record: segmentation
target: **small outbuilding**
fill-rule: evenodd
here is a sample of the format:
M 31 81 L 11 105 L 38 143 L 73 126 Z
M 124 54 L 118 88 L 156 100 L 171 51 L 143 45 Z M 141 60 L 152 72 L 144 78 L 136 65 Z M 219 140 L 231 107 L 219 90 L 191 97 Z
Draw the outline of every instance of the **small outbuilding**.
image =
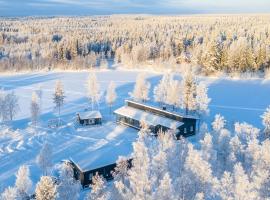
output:
M 86 112 L 77 113 L 77 120 L 79 124 L 84 126 L 93 125 L 101 125 L 102 123 L 102 116 L 100 112 L 98 111 L 84 111 Z

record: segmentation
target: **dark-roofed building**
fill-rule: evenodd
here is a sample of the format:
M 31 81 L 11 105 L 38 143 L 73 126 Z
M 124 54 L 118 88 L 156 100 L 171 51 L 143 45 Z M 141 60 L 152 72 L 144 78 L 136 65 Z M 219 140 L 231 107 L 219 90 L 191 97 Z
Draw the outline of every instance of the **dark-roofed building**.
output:
M 181 115 L 177 113 L 171 112 L 152 106 L 136 102 L 130 100 L 126 100 L 126 105 L 114 111 L 114 113 L 116 116 L 116 122 L 132 127 L 136 129 L 140 129 L 140 120 L 146 122 L 153 133 L 157 134 L 159 130 L 166 131 L 172 129 L 177 131 L 176 135 L 178 138 L 181 136 L 187 137 L 196 133 L 197 125 L 198 118 L 191 116 Z
M 84 111 L 86 112 L 77 113 L 77 120 L 80 125 L 86 125 L 84 126 L 91 125 L 95 125 L 102 124 L 102 116 L 100 112 L 98 111 Z

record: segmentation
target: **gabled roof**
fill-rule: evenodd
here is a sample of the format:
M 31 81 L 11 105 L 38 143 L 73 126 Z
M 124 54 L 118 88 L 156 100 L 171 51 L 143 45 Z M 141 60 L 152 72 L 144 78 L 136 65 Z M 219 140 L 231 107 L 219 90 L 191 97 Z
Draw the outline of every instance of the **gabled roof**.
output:
M 102 118 L 102 116 L 100 112 L 98 111 L 87 111 L 79 113 L 78 113 L 81 119 L 89 119 Z
M 124 106 L 114 111 L 114 113 L 139 121 L 143 120 L 149 125 L 156 126 L 160 125 L 171 129 L 177 128 L 183 125 L 184 123 L 161 116 L 153 114 L 153 113 L 145 111 L 128 106 Z

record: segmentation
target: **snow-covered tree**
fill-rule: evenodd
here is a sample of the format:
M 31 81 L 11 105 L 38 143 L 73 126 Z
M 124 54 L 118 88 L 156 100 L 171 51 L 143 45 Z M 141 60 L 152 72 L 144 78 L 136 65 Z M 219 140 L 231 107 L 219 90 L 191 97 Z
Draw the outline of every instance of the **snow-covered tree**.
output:
M 65 97 L 64 94 L 64 90 L 62 82 L 59 79 L 56 83 L 55 87 L 55 91 L 53 95 L 53 100 L 55 104 L 55 108 L 58 110 L 58 117 L 60 121 L 60 115 L 61 107 L 63 106 Z
M 65 163 L 63 163 L 60 168 L 60 173 L 59 182 L 57 186 L 57 200 L 77 200 L 79 197 L 80 187 L 80 183 L 74 179 L 74 173 L 72 168 L 69 164 Z
M 132 93 L 130 93 L 131 98 L 132 98 L 136 101 L 142 101 L 144 102 L 148 100 L 149 98 L 149 90 L 151 86 L 149 82 L 147 80 L 146 82 L 145 76 L 147 76 L 143 73 L 139 73 L 136 79 L 136 82 Z
M 40 107 L 38 97 L 36 93 L 34 91 L 32 94 L 31 105 L 30 110 L 31 108 L 31 117 L 32 123 L 35 127 L 37 125 L 40 113 Z
M 188 72 L 183 78 L 182 84 L 183 90 L 183 106 L 187 114 L 191 111 L 195 111 L 196 109 L 197 104 L 196 99 L 196 81 L 192 72 Z
M 16 181 L 15 186 L 17 190 L 18 196 L 22 199 L 26 199 L 30 196 L 30 192 L 32 188 L 32 182 L 30 178 L 30 172 L 28 166 L 24 165 L 20 167 L 16 175 Z
M 20 108 L 18 102 L 18 97 L 16 95 L 14 91 L 13 91 L 9 93 L 5 96 L 5 100 L 6 114 L 8 117 L 8 119 L 12 121 L 17 113 L 19 112 Z
M 110 107 L 110 112 L 111 114 L 111 110 L 112 106 L 114 103 L 117 97 L 117 95 L 115 89 L 115 84 L 114 82 L 110 82 L 110 83 L 107 90 L 106 95 L 106 102 Z
M 8 189 L 7 187 L 1 195 L 1 200 L 20 200 L 19 196 L 17 192 L 17 189 L 14 187 L 8 187 Z
M 91 191 L 88 196 L 87 199 L 88 200 L 108 200 L 109 198 L 109 194 L 106 190 L 106 180 L 101 176 L 97 174 L 94 177 L 93 175 L 91 187 Z
M 213 130 L 217 132 L 224 128 L 226 124 L 226 119 L 225 121 L 224 117 L 219 114 L 215 115 L 215 118 L 213 122 L 212 121 L 212 126 Z
M 197 85 L 196 90 L 196 99 L 197 107 L 197 111 L 200 115 L 204 114 L 208 114 L 209 111 L 208 106 L 211 100 L 208 96 L 208 89 L 206 85 L 202 82 L 201 82 Z
M 167 95 L 168 84 L 171 76 L 171 75 L 167 73 L 165 74 L 164 74 L 158 85 L 157 84 L 154 88 L 154 100 L 159 103 L 161 104 L 162 103 L 166 103 Z
M 264 126 L 265 127 L 264 131 L 266 136 L 268 137 L 270 134 L 270 105 L 266 110 L 261 117 L 262 117 L 262 123 Z
M 47 176 L 42 176 L 39 182 L 37 183 L 35 193 L 36 196 L 35 196 L 37 200 L 55 200 L 57 196 L 56 197 L 57 193 L 56 190 L 56 186 L 53 179 L 51 177 Z
M 49 173 L 50 168 L 52 167 L 52 150 L 51 145 L 46 142 L 45 142 L 40 151 L 39 155 L 37 157 L 37 163 L 42 170 L 44 175 L 48 175 Z
M 175 107 L 180 107 L 182 103 L 182 98 L 180 90 L 181 92 L 181 90 L 179 81 L 175 80 L 173 80 L 173 77 L 172 77 L 167 84 L 167 88 L 165 90 L 167 91 L 166 102 L 167 104 L 172 106 L 174 111 Z
M 35 91 L 38 97 L 39 103 L 39 108 L 41 114 L 42 112 L 42 104 L 43 92 L 42 85 L 39 85 L 37 90 Z
M 89 75 L 89 76 L 86 83 L 87 92 L 87 96 L 91 104 L 92 111 L 94 108 L 94 104 L 95 104 L 99 105 L 99 101 L 101 96 L 100 91 L 100 86 L 98 82 L 97 78 L 94 72 L 91 72 Z
M 7 117 L 7 108 L 5 99 L 6 95 L 6 92 L 2 89 L 0 89 L 0 119 L 3 121 L 5 121 Z

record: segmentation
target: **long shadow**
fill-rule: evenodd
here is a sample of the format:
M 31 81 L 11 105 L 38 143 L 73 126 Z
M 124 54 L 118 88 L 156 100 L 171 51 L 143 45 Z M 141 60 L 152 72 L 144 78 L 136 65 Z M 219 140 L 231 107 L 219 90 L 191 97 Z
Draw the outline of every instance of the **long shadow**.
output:
M 6 90 L 11 90 L 22 87 L 40 83 L 52 80 L 55 80 L 61 77 L 61 74 L 59 73 L 48 73 L 46 74 L 41 74 L 23 75 L 18 75 L 10 77 L 0 77 L 0 88 L 4 88 Z

